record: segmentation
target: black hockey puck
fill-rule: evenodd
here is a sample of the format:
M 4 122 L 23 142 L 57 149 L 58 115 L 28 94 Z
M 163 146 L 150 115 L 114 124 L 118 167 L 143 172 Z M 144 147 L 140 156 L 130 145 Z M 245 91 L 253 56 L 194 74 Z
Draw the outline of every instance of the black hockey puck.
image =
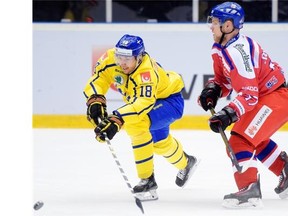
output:
M 33 207 L 35 209 L 33 210 L 38 210 L 43 207 L 44 203 L 41 201 L 39 201 L 35 203 Z

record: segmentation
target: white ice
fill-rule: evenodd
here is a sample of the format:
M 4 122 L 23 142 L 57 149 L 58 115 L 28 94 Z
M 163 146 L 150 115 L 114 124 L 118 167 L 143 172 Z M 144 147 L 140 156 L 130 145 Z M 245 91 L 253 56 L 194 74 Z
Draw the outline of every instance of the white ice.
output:
M 123 216 L 130 216 L 143 215 L 138 207 L 117 166 L 107 145 L 98 143 L 94 138 L 93 130 L 85 129 L 33 129 L 34 154 L 34 183 L 34 201 L 42 200 L 44 204 L 43 208 L 34 212 L 34 216 L 108 216 L 112 215 Z M 226 216 L 251 215 L 255 216 L 288 215 L 288 200 L 280 200 L 274 189 L 278 183 L 278 178 L 259 163 L 264 209 L 227 210 L 221 206 L 223 195 L 237 191 L 233 177 L 230 159 L 226 156 L 225 147 L 220 135 L 209 131 L 179 130 L 172 130 L 171 133 L 182 142 L 185 151 L 201 159 L 199 166 L 185 188 L 179 188 L 175 185 L 176 169 L 160 156 L 154 156 L 155 163 L 154 167 L 156 180 L 158 184 L 159 201 L 143 202 L 144 211 L 146 216 L 184 216 L 188 215 L 201 216 L 213 215 Z M 138 183 L 129 137 L 121 130 L 111 142 L 119 160 L 132 186 Z M 282 149 L 288 151 L 288 132 L 278 132 L 272 137 Z

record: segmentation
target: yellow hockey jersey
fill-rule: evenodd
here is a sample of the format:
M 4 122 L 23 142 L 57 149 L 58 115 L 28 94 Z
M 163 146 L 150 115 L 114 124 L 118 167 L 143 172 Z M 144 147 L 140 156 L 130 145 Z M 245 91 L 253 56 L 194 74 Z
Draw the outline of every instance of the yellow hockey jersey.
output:
M 125 105 L 116 110 L 121 116 L 125 122 L 133 123 L 134 122 L 139 122 L 153 107 L 157 99 L 166 98 L 172 94 L 178 93 L 183 89 L 184 85 L 182 78 L 180 75 L 173 71 L 166 71 L 153 59 L 146 53 L 143 58 L 141 63 L 133 72 L 128 75 L 124 74 L 122 70 L 115 62 L 115 48 L 107 50 L 107 51 L 97 62 L 94 70 L 94 74 L 88 81 L 84 89 L 84 94 L 87 100 L 91 95 L 96 94 L 105 95 L 112 83 L 122 95 Z

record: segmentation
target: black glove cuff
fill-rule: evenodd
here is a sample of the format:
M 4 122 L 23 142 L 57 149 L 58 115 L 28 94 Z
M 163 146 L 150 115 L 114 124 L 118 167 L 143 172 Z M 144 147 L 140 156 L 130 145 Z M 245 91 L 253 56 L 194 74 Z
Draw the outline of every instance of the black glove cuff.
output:
M 235 122 L 238 121 L 238 117 L 235 111 L 235 110 L 228 106 L 227 106 L 222 109 L 227 115 L 228 116 L 229 116 L 231 122 L 230 124 Z
M 215 93 L 218 98 L 221 96 L 222 92 L 222 90 L 220 86 L 214 82 L 208 82 L 205 87 L 205 89 L 212 89 Z
M 113 115 L 117 117 L 120 121 L 123 126 L 124 122 L 124 121 L 120 114 L 117 110 L 114 110 L 112 113 Z

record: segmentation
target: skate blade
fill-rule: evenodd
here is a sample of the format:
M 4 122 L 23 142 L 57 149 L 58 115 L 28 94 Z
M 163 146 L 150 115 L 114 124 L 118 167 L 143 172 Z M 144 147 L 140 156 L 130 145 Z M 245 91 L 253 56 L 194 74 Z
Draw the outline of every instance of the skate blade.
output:
M 282 191 L 284 192 L 279 193 L 279 195 L 280 199 L 284 199 L 288 198 L 288 188 L 285 189 L 287 190 Z
M 138 193 L 135 193 L 136 198 L 137 198 L 141 201 L 150 201 L 157 200 L 158 198 L 158 196 L 156 190 L 150 190 L 150 191 Z
M 184 188 L 187 184 L 190 179 L 196 170 L 201 160 L 197 158 L 196 157 L 196 162 L 192 168 L 192 170 L 191 168 L 188 174 L 188 177 L 186 181 L 183 185 L 184 186 L 179 186 L 182 188 Z
M 246 208 L 252 209 L 256 209 L 263 208 L 264 206 L 262 200 L 259 198 L 252 198 L 248 199 L 248 202 L 243 203 L 239 203 L 239 200 L 235 199 L 225 199 L 222 204 L 223 207 L 230 209 L 245 209 L 243 208 L 248 209 Z

